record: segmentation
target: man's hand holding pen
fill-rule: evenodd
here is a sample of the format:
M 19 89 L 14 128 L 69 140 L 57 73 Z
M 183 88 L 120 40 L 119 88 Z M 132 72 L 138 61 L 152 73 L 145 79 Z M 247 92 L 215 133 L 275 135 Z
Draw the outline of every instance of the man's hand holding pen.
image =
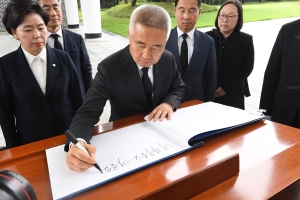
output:
M 73 144 L 71 146 L 66 156 L 66 162 L 70 170 L 79 171 L 84 171 L 91 167 L 94 167 L 94 165 L 96 162 L 95 158 L 94 158 L 96 150 L 96 147 L 93 146 L 89 144 L 84 143 L 83 141 L 79 141 L 86 150 L 88 151 L 90 155 L 85 154 L 85 153 L 78 148 Z

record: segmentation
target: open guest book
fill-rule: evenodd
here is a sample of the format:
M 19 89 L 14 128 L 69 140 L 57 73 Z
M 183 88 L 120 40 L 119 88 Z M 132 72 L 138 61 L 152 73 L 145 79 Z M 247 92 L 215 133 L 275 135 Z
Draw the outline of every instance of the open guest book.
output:
M 54 199 L 63 199 L 121 177 L 128 174 L 186 151 L 203 145 L 202 139 L 211 135 L 223 132 L 227 130 L 263 119 L 265 116 L 255 115 L 251 114 L 243 110 L 211 102 L 209 102 L 180 109 L 173 113 L 171 121 L 165 120 L 162 122 L 150 122 L 148 121 L 94 136 L 91 141 L 91 144 L 97 147 L 97 150 L 95 158 L 104 173 L 102 174 L 94 167 L 84 172 L 77 172 L 69 170 L 65 162 L 66 153 L 64 151 L 64 145 L 57 146 L 46 150 L 52 193 Z

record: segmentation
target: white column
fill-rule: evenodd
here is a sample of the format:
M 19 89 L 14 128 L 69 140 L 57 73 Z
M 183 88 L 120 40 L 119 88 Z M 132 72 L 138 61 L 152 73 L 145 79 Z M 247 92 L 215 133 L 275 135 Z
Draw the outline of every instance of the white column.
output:
M 101 26 L 100 4 L 100 0 L 81 0 L 81 7 L 83 20 L 83 24 L 84 28 L 85 38 L 89 39 L 90 38 L 100 38 L 101 36 L 102 31 Z
M 77 0 L 66 0 L 64 1 L 65 5 L 66 15 L 67 16 L 68 28 L 72 29 L 73 28 L 79 28 L 79 22 L 78 11 L 78 7 Z

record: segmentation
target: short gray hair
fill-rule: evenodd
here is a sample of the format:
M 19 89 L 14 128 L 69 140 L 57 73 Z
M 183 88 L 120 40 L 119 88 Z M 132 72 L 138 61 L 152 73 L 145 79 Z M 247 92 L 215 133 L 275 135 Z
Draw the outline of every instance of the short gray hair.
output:
M 168 39 L 171 29 L 171 19 L 168 13 L 164 8 L 154 5 L 145 4 L 136 8 L 132 13 L 130 18 L 129 27 L 129 33 L 132 34 L 134 33 L 136 24 L 140 24 L 146 26 L 155 28 L 159 29 L 163 29 L 166 30 L 166 40 Z
M 60 3 L 61 0 L 58 0 L 56 1 L 60 4 L 58 5 L 61 5 L 61 1 Z M 37 1 L 41 6 L 41 0 L 37 0 Z

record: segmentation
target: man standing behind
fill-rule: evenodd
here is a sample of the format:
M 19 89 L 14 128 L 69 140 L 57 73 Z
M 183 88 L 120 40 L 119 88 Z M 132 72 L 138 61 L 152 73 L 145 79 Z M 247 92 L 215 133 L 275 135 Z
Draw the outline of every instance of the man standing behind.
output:
M 200 0 L 175 0 L 175 6 L 174 11 L 177 22 L 177 26 L 172 30 L 166 45 L 166 49 L 170 51 L 174 54 L 178 68 L 186 87 L 183 101 L 186 101 L 196 99 L 203 101 L 213 101 L 214 99 L 216 87 L 216 54 L 213 40 L 210 36 L 195 29 L 195 25 L 200 15 L 201 10 L 200 6 L 201 4 Z
M 86 48 L 84 41 L 81 35 L 67 30 L 61 27 L 62 21 L 62 13 L 61 6 L 59 0 L 39 0 L 40 4 L 43 8 L 49 15 L 49 21 L 47 27 L 48 33 L 48 37 L 47 42 L 50 47 L 60 49 L 68 52 L 76 68 L 81 86 L 81 90 L 85 95 L 90 86 L 90 82 L 92 81 L 92 68 L 88 54 Z
M 279 32 L 271 53 L 265 72 L 260 101 L 260 109 L 266 109 L 266 114 L 270 120 L 300 129 L 300 57 L 299 59 L 300 51 L 300 20 L 298 20 L 288 23 L 282 26 Z
M 184 85 L 177 67 L 173 54 L 165 50 L 165 46 L 171 29 L 171 20 L 169 14 L 162 7 L 151 5 L 141 5 L 134 10 L 131 15 L 128 33 L 129 45 L 101 61 L 98 66 L 98 71 L 85 98 L 83 104 L 74 117 L 69 130 L 78 138 L 82 138 L 88 143 L 91 139 L 94 126 L 98 121 L 107 100 L 110 100 L 111 110 L 110 122 L 116 120 L 143 113 L 146 114 L 150 112 L 148 120 L 161 121 L 166 118 L 170 120 L 173 113 L 181 103 L 184 91 Z M 69 141 L 64 148 L 68 153 L 66 159 L 67 164 L 70 169 L 78 171 L 83 171 L 92 166 L 95 162 L 93 156 L 96 150 L 92 145 L 83 144 L 92 157 L 86 155 L 74 145 L 69 148 Z

